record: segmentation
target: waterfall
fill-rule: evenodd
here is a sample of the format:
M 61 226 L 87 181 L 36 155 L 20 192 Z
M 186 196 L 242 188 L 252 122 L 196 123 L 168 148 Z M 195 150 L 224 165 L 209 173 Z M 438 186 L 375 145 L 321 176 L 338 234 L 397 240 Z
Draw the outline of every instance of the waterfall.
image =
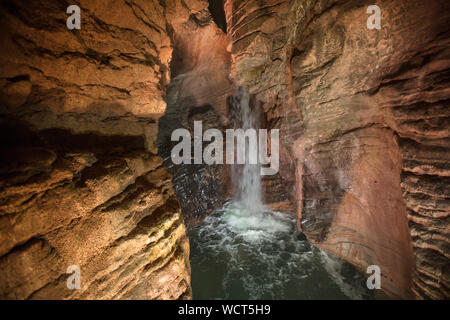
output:
M 245 165 L 236 164 L 232 166 L 231 178 L 233 187 L 233 197 L 243 209 L 250 211 L 260 211 L 264 209 L 261 193 L 261 178 L 260 171 L 261 165 L 258 158 L 258 164 L 250 164 L 249 161 L 251 155 L 258 157 L 258 149 L 250 148 L 249 143 L 249 139 L 246 139 L 245 144 L 236 146 L 236 154 L 240 152 L 245 152 Z M 232 117 L 234 128 L 239 128 L 244 130 L 253 129 L 258 130 L 261 126 L 260 120 L 262 111 L 259 103 L 255 101 L 251 101 L 250 96 L 244 89 L 239 88 L 229 101 L 231 109 L 234 113 Z
M 245 148 L 245 163 L 232 165 L 231 171 L 231 181 L 233 185 L 233 198 L 222 207 L 209 214 L 201 226 L 191 227 L 188 232 L 191 248 L 192 284 L 195 298 L 206 299 L 272 299 L 357 298 L 362 297 L 367 288 L 360 286 L 365 283 L 356 273 L 350 273 L 351 278 L 342 278 L 339 273 L 341 269 L 340 262 L 311 246 L 297 231 L 295 215 L 274 211 L 263 204 L 260 164 L 250 164 L 250 159 L 258 149 L 249 148 L 248 141 L 239 148 Z M 260 104 L 256 101 L 243 89 L 239 88 L 228 100 L 230 121 L 234 129 L 260 129 L 262 112 Z M 233 154 L 239 153 L 238 149 Z
M 261 164 L 258 159 L 257 134 L 258 130 L 261 129 L 261 121 L 262 111 L 260 103 L 254 99 L 242 88 L 238 88 L 234 94 L 228 99 L 230 119 L 231 123 L 235 129 L 241 129 L 245 131 L 249 129 L 255 129 L 256 133 L 255 145 L 251 148 L 249 144 L 250 139 L 245 139 L 245 143 L 236 145 L 235 155 L 240 153 L 245 154 L 245 160 L 244 164 L 233 164 L 231 170 L 231 178 L 233 195 L 231 204 L 227 208 L 224 214 L 221 218 L 230 230 L 237 233 L 248 241 L 259 241 L 280 232 L 287 232 L 292 228 L 292 224 L 288 216 L 278 212 L 274 212 L 263 204 L 262 194 L 261 173 Z M 258 160 L 256 164 L 250 164 L 250 159 L 252 156 Z

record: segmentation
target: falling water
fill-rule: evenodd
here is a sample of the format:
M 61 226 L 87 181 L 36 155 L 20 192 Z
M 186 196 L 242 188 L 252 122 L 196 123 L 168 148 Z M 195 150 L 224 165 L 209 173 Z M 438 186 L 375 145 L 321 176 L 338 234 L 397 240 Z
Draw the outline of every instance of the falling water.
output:
M 234 165 L 231 169 L 231 177 L 233 189 L 233 198 L 222 207 L 209 215 L 201 226 L 191 227 L 188 231 L 191 247 L 192 286 L 195 299 L 352 299 L 370 298 L 363 275 L 350 265 L 337 258 L 311 246 L 302 234 L 297 231 L 294 214 L 277 212 L 271 210 L 262 203 L 260 164 L 249 164 L 248 141 L 245 147 L 246 161 L 244 165 Z M 261 108 L 243 89 L 239 89 L 229 100 L 231 120 L 235 128 L 247 129 L 260 127 Z
M 227 222 L 228 226 L 248 238 L 252 237 L 256 239 L 272 233 L 282 231 L 287 232 L 290 227 L 290 223 L 285 215 L 272 211 L 264 205 L 262 199 L 261 176 L 261 165 L 258 158 L 258 164 L 250 164 L 250 157 L 252 152 L 258 153 L 258 149 L 249 147 L 249 140 L 246 138 L 245 145 L 236 144 L 235 155 L 239 152 L 245 153 L 245 164 L 242 165 L 238 164 L 232 165 L 231 172 L 231 181 L 233 188 L 233 202 L 226 211 L 223 219 Z M 250 95 L 243 89 L 239 88 L 235 94 L 229 99 L 230 109 L 233 113 L 232 121 L 235 129 L 242 129 L 245 131 L 249 129 L 259 130 L 261 126 L 261 118 L 262 110 L 259 102 L 250 99 Z M 257 154 L 253 154 L 257 159 Z
M 232 185 L 235 186 L 233 193 L 234 199 L 237 199 L 241 207 L 247 210 L 255 212 L 263 208 L 261 197 L 261 185 L 260 164 L 249 164 L 250 153 L 255 151 L 249 145 L 249 140 L 246 139 L 245 144 L 236 146 L 235 152 L 245 153 L 245 165 L 232 165 Z M 258 103 L 250 104 L 250 95 L 241 88 L 229 99 L 230 109 L 236 111 L 233 118 L 235 130 L 241 128 L 245 131 L 249 129 L 260 129 L 260 123 L 259 118 L 261 110 Z

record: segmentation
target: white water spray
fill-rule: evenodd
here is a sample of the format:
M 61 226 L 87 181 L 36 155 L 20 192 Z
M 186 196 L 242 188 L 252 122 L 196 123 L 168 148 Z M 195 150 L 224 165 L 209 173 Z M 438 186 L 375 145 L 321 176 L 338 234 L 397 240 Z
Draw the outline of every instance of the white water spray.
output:
M 236 148 L 244 148 L 235 150 L 235 154 L 245 154 L 245 164 L 241 165 L 233 165 L 231 172 L 231 180 L 233 188 L 233 196 L 232 203 L 225 211 L 223 218 L 228 227 L 248 241 L 258 241 L 271 236 L 279 232 L 288 232 L 293 227 L 289 216 L 278 212 L 274 212 L 263 204 L 262 194 L 261 173 L 261 164 L 258 155 L 259 150 L 254 148 L 250 148 L 248 138 L 244 144 L 237 144 Z M 231 118 L 235 128 L 244 130 L 253 129 L 258 133 L 261 128 L 261 120 L 262 111 L 259 102 L 253 101 L 248 93 L 244 89 L 239 88 L 229 101 L 231 113 Z M 250 158 L 253 157 L 258 159 L 258 164 L 250 164 Z
M 194 294 L 194 298 L 243 299 L 342 298 L 355 297 L 342 289 L 347 281 L 341 280 L 337 271 L 340 266 L 339 262 L 333 262 L 331 270 L 329 261 L 322 257 L 329 257 L 303 240 L 296 229 L 295 215 L 273 211 L 263 204 L 260 164 L 249 164 L 249 152 L 258 152 L 248 147 L 248 140 L 244 145 L 239 147 L 245 147 L 245 164 L 232 166 L 231 174 L 233 189 L 233 199 L 222 208 L 216 210 L 206 218 L 204 224 L 190 230 L 189 237 L 192 249 L 191 260 Z M 229 99 L 231 120 L 236 129 L 260 129 L 261 109 L 257 102 L 253 101 L 248 93 L 240 89 Z M 352 278 L 350 288 L 360 288 Z M 334 273 L 330 278 L 328 268 Z M 235 150 L 235 154 L 240 151 L 244 150 Z
M 232 172 L 232 183 L 235 187 L 233 196 L 239 203 L 242 208 L 252 212 L 261 211 L 264 207 L 261 196 L 261 166 L 258 155 L 259 150 L 254 148 L 250 148 L 248 139 L 246 139 L 245 144 L 238 144 L 235 154 L 241 153 L 245 154 L 245 165 L 233 165 Z M 244 90 L 241 87 L 235 94 L 231 100 L 232 108 L 235 112 L 235 127 L 243 129 L 245 131 L 248 129 L 260 130 L 260 118 L 261 110 L 258 103 L 251 103 L 249 94 Z M 251 155 L 259 159 L 257 164 L 249 164 Z

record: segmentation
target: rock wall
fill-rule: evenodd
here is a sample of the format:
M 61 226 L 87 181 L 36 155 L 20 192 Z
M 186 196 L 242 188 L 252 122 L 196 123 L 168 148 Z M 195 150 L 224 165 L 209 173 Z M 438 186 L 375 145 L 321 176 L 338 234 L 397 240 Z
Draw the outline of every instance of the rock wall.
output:
M 177 196 L 182 202 L 186 220 L 196 222 L 229 197 L 227 170 L 222 166 L 185 166 L 174 168 L 167 162 L 169 134 L 175 125 L 192 129 L 193 121 L 201 119 L 206 127 L 227 128 L 227 98 L 233 91 L 228 74 L 237 85 L 246 87 L 263 105 L 265 126 L 280 129 L 280 174 L 263 178 L 266 203 L 279 210 L 296 210 L 299 227 L 312 243 L 344 258 L 363 269 L 372 264 L 381 266 L 383 289 L 392 297 L 449 298 L 449 289 L 449 95 L 449 39 L 450 13 L 448 1 L 391 0 L 379 1 L 322 0 L 310 1 L 266 0 L 225 0 L 226 36 L 214 23 L 205 0 L 94 0 L 25 2 L 6 0 L 0 4 L 0 119 L 1 123 L 0 182 L 0 299 L 182 299 L 191 297 L 188 242 Z M 367 8 L 376 3 L 381 9 L 381 30 L 367 30 Z M 68 4 L 81 6 L 81 30 L 67 30 Z M 69 290 L 66 285 L 68 266 L 79 265 L 81 272 L 81 290 Z
M 225 5 L 227 24 L 228 49 L 232 55 L 231 77 L 236 84 L 244 86 L 263 103 L 269 128 L 280 128 L 282 161 L 280 175 L 293 185 L 299 227 L 315 245 L 342 257 L 365 270 L 368 265 L 376 264 L 381 267 L 383 289 L 392 297 L 449 298 L 449 212 L 448 165 L 450 160 L 449 123 L 449 42 L 450 10 L 448 1 L 348 1 L 226 0 Z M 366 26 L 368 5 L 377 4 L 381 10 L 381 29 L 369 30 Z
M 70 2 L 53 0 L 34 2 L 7 0 L 0 4 L 1 51 L 0 56 L 1 177 L 0 188 L 0 299 L 182 299 L 191 297 L 189 261 L 189 246 L 179 204 L 172 189 L 171 176 L 164 167 L 156 145 L 159 118 L 166 110 L 165 89 L 170 80 L 169 66 L 172 53 L 173 25 L 189 20 L 189 16 L 203 10 L 208 3 L 203 1 L 84 0 Z M 81 30 L 68 30 L 66 26 L 68 4 L 77 4 L 81 9 Z M 78 265 L 81 271 L 81 290 L 70 290 L 66 287 L 67 267 Z
M 166 167 L 173 175 L 173 181 L 177 197 L 180 201 L 183 215 L 187 224 L 198 224 L 213 210 L 222 205 L 230 197 L 229 189 L 228 166 L 224 164 L 211 165 L 194 163 L 194 121 L 201 122 L 203 132 L 211 128 L 224 131 L 228 123 L 227 114 L 227 97 L 232 94 L 233 90 L 229 77 L 230 63 L 230 56 L 226 49 L 226 37 L 223 31 L 217 27 L 210 12 L 206 9 L 191 15 L 188 21 L 184 21 L 173 25 L 174 50 L 170 68 L 172 76 L 172 80 L 167 90 L 167 112 L 160 120 L 160 128 L 158 136 L 159 152 L 163 159 Z M 171 141 L 172 132 L 180 128 L 188 129 L 191 135 L 191 164 L 173 164 L 171 157 L 171 150 L 179 141 Z M 203 148 L 209 143 L 205 141 Z

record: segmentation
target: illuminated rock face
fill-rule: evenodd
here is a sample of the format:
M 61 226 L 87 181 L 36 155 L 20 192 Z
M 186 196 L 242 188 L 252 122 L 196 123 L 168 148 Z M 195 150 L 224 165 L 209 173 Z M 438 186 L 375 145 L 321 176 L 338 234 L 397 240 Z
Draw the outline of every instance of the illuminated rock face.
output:
M 448 232 L 449 192 L 448 87 L 450 11 L 448 1 L 381 1 L 381 30 L 368 30 L 366 26 L 368 1 L 226 0 L 227 35 L 212 23 L 207 1 L 197 0 L 123 1 L 81 0 L 81 30 L 66 29 L 66 7 L 57 1 L 26 2 L 7 0 L 0 3 L 0 120 L 1 124 L 0 187 L 0 298 L 103 299 L 191 299 L 188 241 L 185 234 L 184 220 L 195 223 L 229 197 L 227 168 L 183 167 L 174 170 L 163 160 L 170 150 L 167 140 L 173 125 L 190 128 L 194 120 L 202 120 L 206 127 L 225 128 L 229 123 L 226 99 L 233 91 L 228 74 L 236 85 L 244 86 L 263 105 L 265 127 L 280 129 L 280 174 L 262 178 L 265 201 L 274 208 L 297 212 L 299 227 L 313 244 L 336 254 L 363 268 L 375 264 L 381 267 L 383 289 L 393 297 L 449 298 Z M 81 290 L 68 290 L 66 269 L 73 264 L 81 268 Z M 183 219 L 178 199 L 183 202 Z M 181 181 L 185 173 L 191 180 Z
M 381 267 L 382 287 L 392 297 L 449 298 L 449 236 L 449 188 L 449 88 L 448 73 L 450 9 L 448 1 L 387 1 L 377 2 L 381 10 L 381 30 L 368 30 L 366 22 L 369 16 L 365 11 L 372 1 L 296 1 L 278 0 L 248 1 L 226 0 L 228 48 L 232 56 L 231 77 L 236 84 L 244 86 L 263 103 L 269 128 L 279 128 L 285 171 L 280 173 L 285 181 L 292 183 L 299 227 L 315 245 L 341 256 L 364 269 L 373 263 Z
M 166 114 L 161 118 L 158 135 L 158 149 L 166 167 L 173 176 L 175 192 L 182 208 L 183 216 L 187 224 L 198 224 L 211 212 L 222 205 L 229 196 L 227 165 L 217 165 L 195 164 L 193 160 L 191 165 L 174 165 L 171 159 L 171 150 L 179 141 L 171 142 L 171 136 L 173 131 L 179 128 L 186 128 L 194 138 L 194 121 L 202 121 L 203 131 L 213 128 L 224 130 L 227 124 L 227 97 L 232 94 L 233 89 L 229 79 L 230 55 L 226 50 L 226 37 L 223 31 L 218 28 L 208 10 L 190 16 L 188 23 L 173 24 L 174 40 L 174 49 L 170 67 L 172 79 L 166 93 L 167 109 Z
M 81 30 L 68 30 L 66 26 L 66 7 L 58 1 L 27 2 L 3 1 L 0 6 L 1 27 L 0 78 L 1 146 L 0 247 L 0 297 L 15 299 L 69 299 L 73 298 L 90 299 L 178 299 L 191 298 L 188 242 L 179 205 L 172 188 L 171 177 L 162 164 L 156 145 L 159 118 L 166 111 L 165 89 L 170 80 L 169 63 L 172 54 L 171 25 L 188 21 L 190 14 L 206 9 L 208 2 L 188 1 L 189 7 L 182 1 L 90 1 L 79 1 L 81 9 Z M 67 268 L 73 264 L 81 269 L 81 290 L 69 290 L 66 286 Z

